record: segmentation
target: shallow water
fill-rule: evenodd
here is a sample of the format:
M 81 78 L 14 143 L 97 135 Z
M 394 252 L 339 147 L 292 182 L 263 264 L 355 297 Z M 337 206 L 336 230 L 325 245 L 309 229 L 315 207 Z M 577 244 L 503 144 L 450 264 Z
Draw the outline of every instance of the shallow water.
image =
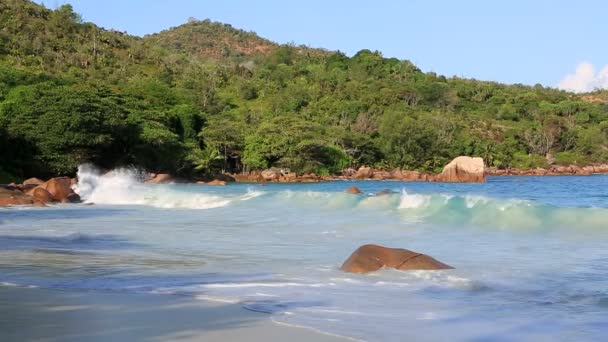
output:
M 124 170 L 102 178 L 90 170 L 82 170 L 79 187 L 82 197 L 96 205 L 59 205 L 48 208 L 22 208 L 0 209 L 0 282 L 64 289 L 179 294 L 204 299 L 238 302 L 250 310 L 269 312 L 274 321 L 309 327 L 336 334 L 371 341 L 422 341 L 463 340 L 474 341 L 603 340 L 608 332 L 608 176 L 566 177 L 493 177 L 484 184 L 409 183 L 390 181 L 342 181 L 312 184 L 235 184 L 224 187 L 197 185 L 151 185 L 138 183 L 136 174 Z M 368 242 L 423 252 L 457 268 L 444 271 L 406 271 L 384 270 L 365 275 L 344 274 L 338 268 L 354 249 Z M 342 192 L 354 184 L 367 194 L 357 197 Z M 388 189 L 394 194 L 374 197 L 373 193 Z

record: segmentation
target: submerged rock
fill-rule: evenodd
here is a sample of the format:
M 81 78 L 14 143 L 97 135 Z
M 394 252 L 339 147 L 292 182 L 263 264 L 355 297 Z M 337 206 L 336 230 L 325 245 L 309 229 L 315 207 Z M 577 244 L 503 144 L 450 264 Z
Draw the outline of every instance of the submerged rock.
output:
M 449 164 L 445 166 L 442 173 L 436 177 L 436 181 L 449 182 L 485 182 L 485 166 L 482 158 L 476 157 L 474 158 L 465 156 L 461 156 L 452 160 Z
M 453 267 L 440 262 L 433 258 L 424 254 L 414 252 L 409 250 L 396 248 L 389 248 L 377 245 L 368 244 L 360 247 L 347 259 L 341 267 L 342 271 L 353 273 L 364 273 L 376 271 L 383 268 L 394 268 L 400 270 L 431 270 L 452 269 Z
M 351 186 L 350 188 L 346 190 L 346 193 L 353 194 L 360 194 L 363 192 L 360 189 L 355 186 Z

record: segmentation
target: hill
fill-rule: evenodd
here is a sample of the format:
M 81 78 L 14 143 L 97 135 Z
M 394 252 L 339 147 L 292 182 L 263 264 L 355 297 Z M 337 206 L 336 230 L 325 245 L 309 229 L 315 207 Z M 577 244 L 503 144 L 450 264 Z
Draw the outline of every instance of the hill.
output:
M 0 3 L 0 150 L 4 179 L 74 172 L 77 165 L 89 161 L 109 168 L 121 165 L 135 165 L 152 171 L 197 176 L 225 171 L 235 172 L 284 166 L 298 172 L 327 174 L 364 164 L 380 168 L 396 167 L 434 172 L 457 155 L 481 156 L 489 166 L 526 168 L 547 167 L 549 162 L 579 165 L 608 162 L 608 108 L 604 101 L 595 101 L 604 93 L 579 95 L 540 86 L 510 85 L 424 73 L 409 61 L 383 57 L 378 51 L 361 50 L 351 58 L 339 52 L 276 43 L 222 23 L 194 20 L 180 26 L 141 38 L 83 22 L 68 4 L 53 11 L 26 0 L 7 0 Z

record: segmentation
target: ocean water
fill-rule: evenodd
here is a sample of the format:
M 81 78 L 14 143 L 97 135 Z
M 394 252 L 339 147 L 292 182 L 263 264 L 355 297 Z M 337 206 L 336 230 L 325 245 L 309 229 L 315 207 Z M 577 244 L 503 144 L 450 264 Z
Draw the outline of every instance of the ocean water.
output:
M 194 300 L 209 300 L 239 303 L 246 309 L 270 313 L 270 319 L 280 323 L 314 328 L 321 331 L 367 341 L 602 341 L 608 336 L 608 176 L 492 177 L 484 184 L 415 183 L 390 181 L 340 181 L 310 184 L 233 184 L 223 187 L 186 184 L 153 185 L 140 183 L 136 172 L 121 169 L 101 178 L 92 168 L 82 168 L 78 190 L 84 200 L 96 205 L 58 205 L 47 208 L 0 208 L 0 283 L 81 291 L 140 292 L 189 296 Z M 442 271 L 407 271 L 385 270 L 363 275 L 342 273 L 338 267 L 358 246 L 369 243 L 410 249 L 428 254 L 456 268 Z M 343 193 L 352 184 L 366 193 L 360 196 Z M 373 194 L 386 188 L 394 193 L 377 197 Z

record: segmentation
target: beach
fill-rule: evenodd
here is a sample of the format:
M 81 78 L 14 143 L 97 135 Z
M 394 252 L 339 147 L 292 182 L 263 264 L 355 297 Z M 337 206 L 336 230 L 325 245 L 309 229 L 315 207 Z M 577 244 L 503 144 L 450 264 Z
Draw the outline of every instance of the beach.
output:
M 289 340 L 293 342 L 305 341 L 336 342 L 349 340 L 302 328 L 286 326 L 272 322 L 268 315 L 245 310 L 239 305 L 197 300 L 183 296 L 163 295 L 65 291 L 7 286 L 0 286 L 0 340 L 4 342 L 19 341 L 207 341 L 280 341 Z

